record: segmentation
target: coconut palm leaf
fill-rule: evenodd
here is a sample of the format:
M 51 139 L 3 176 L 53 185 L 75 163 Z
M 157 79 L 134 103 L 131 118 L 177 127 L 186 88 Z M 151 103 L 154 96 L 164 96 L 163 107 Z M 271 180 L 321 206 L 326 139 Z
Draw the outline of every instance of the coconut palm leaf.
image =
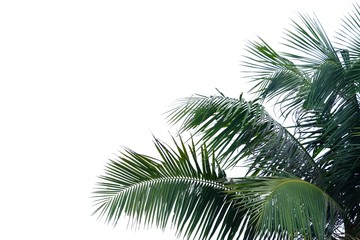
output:
M 282 56 L 269 46 L 264 40 L 260 39 L 260 41 L 249 42 L 246 51 L 248 52 L 247 61 L 242 64 L 248 69 L 245 71 L 255 84 L 251 91 L 254 93 L 259 94 L 260 98 L 268 101 L 275 99 L 280 111 L 282 111 L 284 117 L 286 118 L 291 111 L 300 107 L 304 102 L 304 96 L 306 96 L 309 90 L 308 87 L 311 81 L 309 73 L 303 69 L 298 67 L 286 57 Z
M 172 123 L 183 121 L 181 131 L 195 130 L 194 135 L 201 135 L 201 140 L 207 143 L 210 148 L 217 153 L 218 158 L 222 165 L 226 168 L 232 167 L 237 165 L 246 158 L 250 168 L 249 172 L 264 175 L 271 175 L 275 172 L 281 171 L 290 172 L 295 175 L 307 178 L 313 178 L 322 173 L 312 157 L 289 131 L 269 115 L 261 104 L 256 101 L 245 101 L 241 96 L 238 100 L 221 96 L 215 96 L 209 97 L 199 96 L 180 100 L 169 112 L 168 119 Z
M 351 13 L 344 17 L 341 24 L 341 28 L 338 30 L 336 38 L 338 40 L 337 44 L 341 46 L 344 50 L 343 55 L 345 55 L 344 60 L 345 63 L 350 63 L 350 61 L 358 60 L 360 55 L 360 23 L 359 25 L 360 19 L 360 8 L 359 4 L 354 4 L 354 9 Z
M 339 83 L 335 80 L 342 77 L 343 71 L 342 65 L 337 52 L 329 40 L 321 25 L 316 18 L 312 18 L 308 16 L 300 15 L 303 24 L 293 21 L 295 30 L 287 30 L 284 45 L 289 48 L 289 52 L 282 53 L 278 53 L 262 40 L 259 42 L 253 42 L 248 45 L 247 50 L 249 54 L 247 57 L 248 61 L 243 64 L 249 68 L 248 72 L 253 73 L 250 77 L 257 83 L 253 89 L 263 99 L 270 100 L 275 97 L 278 98 L 276 104 L 279 104 L 286 117 L 294 111 L 301 111 L 301 108 L 310 109 L 327 101 L 327 105 L 331 108 L 338 99 L 333 96 L 334 92 L 334 87 Z M 330 79 L 333 81 L 329 84 Z
M 329 239 L 339 226 L 337 221 L 342 213 L 341 209 L 333 199 L 322 190 L 310 183 L 298 178 L 290 177 L 274 177 L 260 178 L 244 178 L 232 179 L 235 183 L 226 186 L 230 188 L 229 192 L 233 193 L 233 197 L 238 203 L 239 208 L 248 210 L 250 217 L 250 222 L 255 224 L 256 228 L 256 235 L 257 239 Z
M 306 69 L 316 69 L 318 65 L 330 60 L 337 62 L 339 59 L 336 51 L 319 21 L 316 17 L 311 17 L 308 15 L 303 15 L 301 14 L 299 15 L 301 22 L 293 21 L 293 26 L 294 30 L 286 30 L 285 35 L 285 40 L 284 45 L 289 47 L 291 50 L 291 54 L 289 51 L 283 54 L 295 60 L 300 60 L 297 65 Z
M 239 233 L 242 221 L 246 217 L 246 213 L 234 207 L 235 201 L 230 199 L 229 194 L 225 193 L 226 187 L 224 186 L 225 174 L 219 167 L 215 160 L 207 150 L 205 146 L 202 146 L 198 158 L 194 143 L 186 147 L 182 140 L 178 143 L 174 141 L 176 147 L 173 149 L 156 139 L 154 144 L 160 155 L 160 160 L 126 149 L 117 160 L 111 160 L 106 167 L 104 175 L 100 177 L 100 181 L 94 195 L 97 208 L 94 213 L 104 218 L 106 222 L 117 224 L 122 215 L 130 216 L 134 225 L 138 226 L 142 223 L 154 225 L 163 229 L 171 222 L 172 226 L 176 228 L 178 233 L 188 238 L 208 239 L 215 234 L 223 239 L 235 239 Z

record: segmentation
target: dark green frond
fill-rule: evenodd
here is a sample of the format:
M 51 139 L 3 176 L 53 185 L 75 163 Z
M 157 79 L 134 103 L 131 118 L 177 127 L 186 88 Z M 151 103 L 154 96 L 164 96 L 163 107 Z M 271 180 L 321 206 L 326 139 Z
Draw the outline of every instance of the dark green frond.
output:
M 151 224 L 164 229 L 170 221 L 173 227 L 177 228 L 178 233 L 188 238 L 195 237 L 201 239 L 206 239 L 216 234 L 222 238 L 233 239 L 237 234 L 245 214 L 234 207 L 234 203 L 224 191 L 226 189 L 223 183 L 225 179 L 224 171 L 219 170 L 219 167 L 214 158 L 211 158 L 205 146 L 201 147 L 200 159 L 196 155 L 194 144 L 187 146 L 181 141 L 175 144 L 176 148 L 172 149 L 156 139 L 155 144 L 161 157 L 159 160 L 140 154 L 128 149 L 120 155 L 118 160 L 113 160 L 109 162 L 94 194 L 96 206 L 95 213 L 110 223 L 116 224 L 122 215 L 129 215 L 136 226 L 142 223 Z
M 288 178 L 272 177 L 270 178 L 245 178 L 233 179 L 234 183 L 227 186 L 231 188 L 230 191 L 238 203 L 239 208 L 248 210 L 250 217 L 250 221 L 256 225 L 256 238 L 261 239 L 329 239 L 337 226 L 337 220 L 342 213 L 342 211 L 336 203 L 322 190 L 306 181 L 296 178 Z
M 307 15 L 300 15 L 301 23 L 297 23 L 296 21 L 293 21 L 294 30 L 287 30 L 285 34 L 286 36 L 284 45 L 289 47 L 291 49 L 291 53 L 289 52 L 284 53 L 284 55 L 292 59 L 297 60 L 297 65 L 305 69 L 313 69 L 320 65 L 326 61 L 333 61 L 338 62 L 339 60 L 336 51 L 319 21 L 316 17 L 311 17 Z
M 342 19 L 341 27 L 337 33 L 337 38 L 339 46 L 344 49 L 342 53 L 345 62 L 347 66 L 351 63 L 350 62 L 358 60 L 360 56 L 360 8 L 359 4 L 354 4 L 354 9 L 351 14 L 349 14 Z
M 280 108 L 285 117 L 290 112 L 303 104 L 303 99 L 307 94 L 310 81 L 308 74 L 288 59 L 282 56 L 274 50 L 265 42 L 262 40 L 259 42 L 250 42 L 247 48 L 247 52 L 251 55 L 246 57 L 248 59 L 244 64 L 248 69 L 249 76 L 253 79 L 256 84 L 251 91 L 259 94 L 262 99 L 270 100 L 275 98 L 282 107 Z
M 209 147 L 217 153 L 220 157 L 222 165 L 229 167 L 235 166 L 239 161 L 247 159 L 250 168 L 249 172 L 260 172 L 265 175 L 280 171 L 290 172 L 295 175 L 309 178 L 320 175 L 319 169 L 311 156 L 288 130 L 272 118 L 260 104 L 256 101 L 246 101 L 242 98 L 238 99 L 233 99 L 221 96 L 214 97 L 198 97 L 181 100 L 169 113 L 169 118 L 171 122 L 177 122 L 183 120 L 182 130 L 186 131 L 194 129 L 196 134 L 200 136 L 203 141 L 208 143 Z
M 253 91 L 259 93 L 262 99 L 270 100 L 276 97 L 277 103 L 279 105 L 284 117 L 291 113 L 298 111 L 304 106 L 306 110 L 309 101 L 316 102 L 320 96 L 322 102 L 325 100 L 328 92 L 333 90 L 332 86 L 337 83 L 333 76 L 341 74 L 342 66 L 338 54 L 317 19 L 308 16 L 300 15 L 303 24 L 299 24 L 293 21 L 295 31 L 287 30 L 284 45 L 288 47 L 291 51 L 283 53 L 278 53 L 263 41 L 250 43 L 247 49 L 250 55 L 245 63 L 248 68 L 248 72 L 254 72 L 250 76 L 257 84 L 254 86 Z M 329 88 L 327 92 L 326 91 L 314 92 L 312 88 L 315 84 L 320 90 L 324 87 Z M 323 82 L 317 84 L 316 79 Z

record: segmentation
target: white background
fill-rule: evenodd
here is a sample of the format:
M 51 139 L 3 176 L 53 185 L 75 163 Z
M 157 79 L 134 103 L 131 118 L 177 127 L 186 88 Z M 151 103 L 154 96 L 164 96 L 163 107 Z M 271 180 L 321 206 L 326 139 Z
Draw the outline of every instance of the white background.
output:
M 290 28 L 290 18 L 297 18 L 297 12 L 315 13 L 331 37 L 340 24 L 339 18 L 353 10 L 352 1 L 182 1 L 105 1 L 77 1 L 27 1 L 5 0 L 0 3 L 0 239 L 149 239 L 174 239 L 172 229 L 163 233 L 158 230 L 126 230 L 127 220 L 122 221 L 115 229 L 90 216 L 93 209 L 90 197 L 98 175 L 102 174 L 105 163 L 124 146 L 146 154 L 153 154 L 152 133 L 163 139 L 168 139 L 171 127 L 166 122 L 163 114 L 176 99 L 197 93 L 207 95 L 216 94 L 216 87 L 229 96 L 235 97 L 249 89 L 248 80 L 241 77 L 241 68 L 246 40 L 255 40 L 258 34 L 276 48 L 281 40 L 283 29 Z

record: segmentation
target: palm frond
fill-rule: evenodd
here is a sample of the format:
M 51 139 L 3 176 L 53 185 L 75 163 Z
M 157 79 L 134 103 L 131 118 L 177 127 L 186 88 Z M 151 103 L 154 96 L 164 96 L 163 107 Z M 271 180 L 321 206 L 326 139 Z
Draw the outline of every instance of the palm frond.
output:
M 256 228 L 256 232 L 255 236 L 259 239 L 299 239 L 328 239 L 337 227 L 338 220 L 341 216 L 342 210 L 333 199 L 322 190 L 308 182 L 297 178 L 281 177 L 274 177 L 260 178 L 245 178 L 233 179 L 234 183 L 226 186 L 232 189 L 228 191 L 234 194 L 233 197 L 238 203 L 239 208 L 248 210 L 250 217 L 249 221 L 255 224 Z
M 327 94 L 333 92 L 334 83 L 338 84 L 334 76 L 341 75 L 342 65 L 337 52 L 330 41 L 318 20 L 306 15 L 300 15 L 302 24 L 293 21 L 294 30 L 287 30 L 285 33 L 285 41 L 283 44 L 288 47 L 291 51 L 279 53 L 272 49 L 265 41 L 255 42 L 251 42 L 247 48 L 248 53 L 247 60 L 244 64 L 248 68 L 248 72 L 254 72 L 249 76 L 257 83 L 252 91 L 259 94 L 262 99 L 270 100 L 276 97 L 276 105 L 279 105 L 285 119 L 290 114 L 299 111 L 303 108 L 308 109 L 309 101 L 313 103 L 318 101 L 323 102 L 328 99 L 337 100 L 333 98 L 329 98 Z M 323 91 L 314 91 L 313 85 L 315 85 Z
M 321 173 L 317 165 L 311 156 L 288 130 L 272 118 L 266 111 L 263 106 L 256 101 L 245 101 L 242 97 L 235 99 L 219 96 L 206 97 L 201 96 L 180 100 L 173 109 L 169 111 L 168 120 L 173 123 L 183 120 L 182 131 L 195 130 L 195 135 L 201 136 L 201 140 L 207 143 L 210 149 L 216 152 L 219 160 L 224 168 L 232 167 L 246 159 L 249 164 L 250 172 L 260 172 L 264 175 L 270 175 L 274 172 L 282 171 L 289 172 L 298 176 L 313 178 Z
M 294 109 L 298 109 L 304 102 L 304 98 L 308 93 L 308 88 L 311 82 L 309 74 L 305 71 L 297 66 L 291 61 L 280 54 L 273 49 L 264 41 L 261 38 L 259 42 L 254 41 L 249 43 L 246 49 L 249 54 L 246 56 L 247 60 L 243 64 L 248 70 L 246 71 L 255 84 L 251 91 L 251 92 L 259 94 L 260 98 L 268 101 L 273 99 L 277 100 L 276 104 L 279 104 L 282 115 L 286 118 Z
M 178 233 L 188 238 L 193 237 L 201 239 L 207 239 L 216 234 L 222 238 L 234 239 L 237 235 L 243 219 L 247 215 L 234 207 L 234 203 L 224 191 L 225 173 L 219 167 L 215 160 L 203 145 L 201 149 L 199 158 L 195 149 L 195 143 L 186 147 L 182 140 L 178 143 L 174 140 L 176 148 L 173 149 L 156 139 L 154 144 L 162 158 L 157 159 L 143 155 L 127 149 L 120 155 L 118 160 L 113 160 L 109 162 L 94 194 L 96 206 L 94 213 L 105 219 L 106 222 L 117 224 L 122 215 L 129 215 L 136 227 L 142 223 L 154 225 L 164 229 L 170 221 Z
M 347 62 L 354 61 L 358 60 L 360 56 L 360 8 L 359 4 L 354 4 L 354 10 L 349 14 L 343 18 L 342 22 L 341 27 L 337 33 L 336 37 L 338 41 L 338 45 L 344 50 L 342 53 L 344 57 L 345 66 Z
M 293 53 L 284 53 L 284 55 L 298 61 L 297 65 L 305 69 L 316 69 L 318 65 L 320 65 L 326 61 L 330 61 L 339 62 L 338 54 L 335 49 L 330 40 L 319 21 L 316 17 L 311 17 L 307 15 L 300 14 L 301 23 L 293 21 L 294 30 L 286 30 L 285 35 L 285 40 L 284 45 L 289 47 Z

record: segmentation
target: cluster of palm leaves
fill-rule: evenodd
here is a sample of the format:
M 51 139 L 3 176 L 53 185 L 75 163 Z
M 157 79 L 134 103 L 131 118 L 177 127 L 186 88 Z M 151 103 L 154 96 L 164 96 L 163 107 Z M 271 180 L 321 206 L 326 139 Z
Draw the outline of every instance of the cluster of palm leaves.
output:
M 333 43 L 329 39 L 317 19 L 306 15 L 300 15 L 300 22 L 293 22 L 293 29 L 285 32 L 284 45 L 288 51 L 279 53 L 262 40 L 248 43 L 246 64 L 249 76 L 255 83 L 253 91 L 257 96 L 256 100 L 247 101 L 243 97 L 229 98 L 220 93 L 215 96 L 206 97 L 200 95 L 179 100 L 167 114 L 170 123 L 181 123 L 181 133 L 190 133 L 193 137 L 185 141 L 180 137 L 173 139 L 173 148 L 155 138 L 154 144 L 160 156 L 155 158 L 126 149 L 116 159 L 109 162 L 94 194 L 96 206 L 94 213 L 115 225 L 124 214 L 130 216 L 135 225 L 148 224 L 163 228 L 170 224 L 176 229 L 179 236 L 194 239 L 360 239 L 360 7 L 356 4 L 352 13 L 345 17 Z M 231 179 L 225 174 L 239 166 L 247 166 L 248 174 Z M 275 120 L 265 109 L 264 102 L 271 100 L 279 121 Z

